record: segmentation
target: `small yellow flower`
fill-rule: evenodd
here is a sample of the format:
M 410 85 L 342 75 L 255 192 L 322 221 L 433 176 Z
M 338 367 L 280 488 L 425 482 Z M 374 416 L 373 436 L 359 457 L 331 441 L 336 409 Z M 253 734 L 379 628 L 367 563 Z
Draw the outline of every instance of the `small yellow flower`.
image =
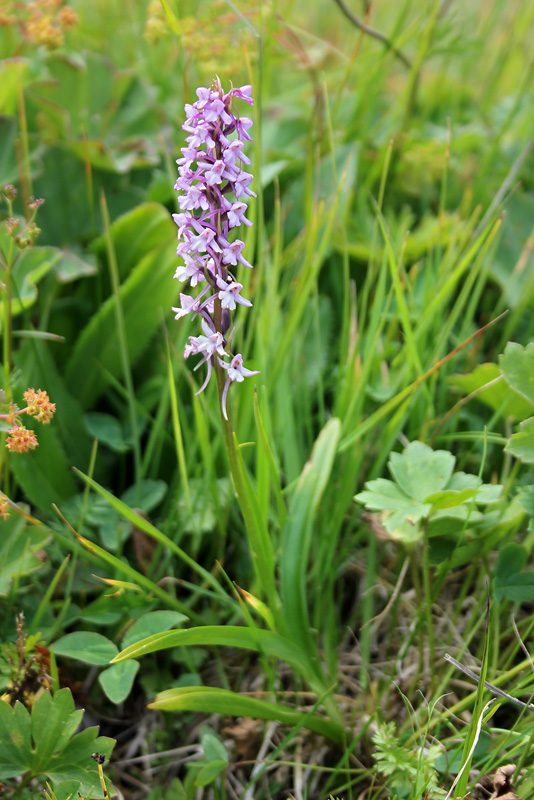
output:
M 27 413 L 31 416 L 36 416 L 37 421 L 48 424 L 54 415 L 56 408 L 55 404 L 51 403 L 47 394 L 45 391 L 38 389 L 37 392 L 32 388 L 24 392 L 23 396 L 28 406 Z
M 21 425 L 16 425 L 10 432 L 10 436 L 7 438 L 6 445 L 10 452 L 19 453 L 24 453 L 36 448 L 38 444 L 37 439 L 33 431 L 29 430 Z

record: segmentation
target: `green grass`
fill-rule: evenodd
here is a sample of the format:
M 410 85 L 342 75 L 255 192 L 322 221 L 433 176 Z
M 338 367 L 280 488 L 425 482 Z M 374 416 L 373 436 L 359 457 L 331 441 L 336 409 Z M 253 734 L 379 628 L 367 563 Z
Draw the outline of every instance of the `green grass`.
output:
M 85 699 L 103 734 L 119 740 L 106 774 L 131 798 L 309 798 L 444 798 L 465 761 L 473 761 L 458 783 L 462 793 L 509 762 L 525 769 L 514 781 L 519 798 L 531 797 L 533 729 L 530 712 L 504 702 L 476 727 L 489 697 L 443 658 L 447 652 L 468 666 L 483 666 L 489 682 L 525 699 L 532 693 L 531 652 L 534 437 L 525 421 L 534 416 L 531 383 L 534 333 L 532 59 L 534 7 L 516 0 L 466 3 L 351 0 L 348 9 L 386 37 L 386 44 L 355 27 L 335 1 L 270 3 L 167 1 L 169 21 L 157 3 L 79 0 L 71 3 L 80 17 L 56 51 L 33 44 L 21 28 L 32 8 L 13 7 L 17 22 L 0 27 L 0 185 L 17 184 L 16 215 L 31 194 L 47 199 L 36 215 L 41 234 L 9 271 L 11 312 L 2 294 L 3 372 L 16 403 L 29 385 L 46 389 L 59 410 L 30 455 L 1 456 L 2 489 L 27 515 L 0 522 L 0 627 L 4 643 L 16 640 L 15 614 L 24 613 L 28 628 L 47 647 L 71 632 L 100 633 L 121 649 L 133 621 L 144 619 L 153 644 L 141 660 L 134 691 L 141 701 L 112 704 L 86 663 L 57 656 L 60 680 L 84 681 Z M 196 324 L 172 319 L 177 299 L 174 164 L 183 143 L 183 105 L 218 74 L 224 86 L 253 83 L 254 143 L 249 147 L 258 198 L 250 202 L 245 252 L 255 269 L 239 276 L 255 306 L 235 316 L 234 348 L 259 375 L 230 391 L 234 431 L 221 427 L 215 387 L 196 397 L 201 380 L 181 353 Z M 433 470 L 415 463 L 410 487 L 388 469 L 414 440 L 453 455 L 455 470 L 475 480 L 414 518 L 415 495 Z M 365 508 L 353 498 L 376 480 L 393 480 L 412 502 L 401 523 L 387 526 L 392 504 Z M 176 609 L 190 617 L 183 632 L 150 628 L 148 613 Z M 476 498 L 481 483 L 503 486 L 500 498 L 484 506 Z M 191 766 L 182 754 L 154 755 L 199 743 Z M 8 690 L 9 663 L 0 660 L 0 692 Z M 8 797 L 29 797 L 12 779 Z M 10 241 L 1 225 L 0 246 L 5 257 Z M 164 715 L 145 708 L 174 708 Z

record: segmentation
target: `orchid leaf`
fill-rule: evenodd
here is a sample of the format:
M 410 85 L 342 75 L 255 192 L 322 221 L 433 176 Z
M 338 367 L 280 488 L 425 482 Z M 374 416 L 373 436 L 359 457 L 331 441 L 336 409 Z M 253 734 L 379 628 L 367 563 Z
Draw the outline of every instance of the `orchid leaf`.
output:
M 167 711 L 193 711 L 201 713 L 217 713 L 221 715 L 229 715 L 274 720 L 294 726 L 301 725 L 326 737 L 339 744 L 343 739 L 343 731 L 328 719 L 311 714 L 304 714 L 300 711 L 284 706 L 278 703 L 259 699 L 223 689 L 207 687 L 184 687 L 160 692 L 149 705 L 151 709 Z

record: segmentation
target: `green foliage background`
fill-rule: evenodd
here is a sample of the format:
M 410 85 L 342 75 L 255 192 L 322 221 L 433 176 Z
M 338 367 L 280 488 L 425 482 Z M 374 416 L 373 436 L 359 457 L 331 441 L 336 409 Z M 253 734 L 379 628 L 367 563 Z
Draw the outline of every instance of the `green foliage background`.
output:
M 18 185 L 17 214 L 31 194 L 43 198 L 38 245 L 24 252 L 13 269 L 13 393 L 18 403 L 28 385 L 47 389 L 58 410 L 35 452 L 3 462 L 3 490 L 32 516 L 0 523 L 0 627 L 5 643 L 15 639 L 15 613 L 24 612 L 28 630 L 56 649 L 62 670 L 83 677 L 70 636 L 105 637 L 108 674 L 88 688 L 99 712 L 128 698 L 132 683 L 152 707 L 231 713 L 277 719 L 294 730 L 275 757 L 295 759 L 296 733 L 306 727 L 339 743 L 343 724 L 351 730 L 316 796 L 356 796 L 368 785 L 377 797 L 402 797 L 450 782 L 456 737 L 465 736 L 448 715 L 473 706 L 456 695 L 436 711 L 437 697 L 457 689 L 445 650 L 481 659 L 488 641 L 489 679 L 510 675 L 525 661 L 511 619 L 526 642 L 531 633 L 534 433 L 534 266 L 533 262 L 534 156 L 532 57 L 534 7 L 518 0 L 457 3 L 415 0 L 346 3 L 349 11 L 388 38 L 382 43 L 349 20 L 339 2 L 135 2 L 77 0 L 78 20 L 56 50 L 31 42 L 25 21 L 31 9 L 14 8 L 15 21 L 0 27 L 0 185 Z M 255 307 L 235 317 L 235 341 L 257 378 L 231 390 L 232 415 L 257 529 L 257 552 L 235 502 L 213 386 L 197 398 L 199 378 L 181 356 L 195 323 L 174 321 L 171 307 L 177 303 L 174 162 L 183 143 L 183 105 L 217 74 L 225 87 L 253 83 L 254 142 L 249 150 L 258 198 L 251 201 L 245 253 L 256 269 L 240 276 Z M 487 732 L 492 746 L 474 752 L 478 770 L 489 774 L 504 758 L 527 764 L 534 734 L 530 721 L 504 718 Z M 127 640 L 128 629 L 144 621 L 143 635 L 177 645 L 190 639 L 198 644 L 140 660 L 141 668 L 108 665 L 122 646 L 137 656 L 143 646 Z M 223 798 L 227 762 L 208 732 L 201 779 L 184 778 L 184 797 L 206 785 Z M 450 761 L 428 778 L 429 760 L 417 755 L 429 730 L 443 742 Z M 184 736 L 192 718 L 180 714 L 162 724 L 150 747 Z M 239 667 L 219 649 L 222 625 L 230 647 L 243 635 L 252 652 Z M 312 687 L 316 704 L 301 713 L 284 694 Z M 273 706 L 245 696 L 252 670 Z M 403 747 L 408 765 L 422 777 L 411 785 L 401 768 Z M 417 697 L 420 688 L 435 712 L 430 722 Z M 292 679 L 280 679 L 279 658 L 294 667 Z M 521 780 L 527 798 L 534 777 L 529 767 Z M 483 632 L 489 579 L 489 635 Z M 273 778 L 269 793 L 283 792 L 283 779 Z M 397 760 L 384 757 L 389 746 L 402 748 Z M 351 774 L 349 752 L 357 754 L 360 766 Z M 395 682 L 408 702 L 399 705 Z M 0 247 L 9 242 L 2 225 Z

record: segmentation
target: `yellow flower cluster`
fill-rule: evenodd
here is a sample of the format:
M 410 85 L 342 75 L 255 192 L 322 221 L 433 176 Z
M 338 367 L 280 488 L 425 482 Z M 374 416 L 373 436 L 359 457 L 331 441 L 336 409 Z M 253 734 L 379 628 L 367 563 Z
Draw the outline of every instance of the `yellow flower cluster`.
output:
M 32 416 L 36 416 L 36 421 L 48 424 L 54 415 L 56 408 L 55 404 L 50 402 L 48 395 L 45 391 L 38 389 L 37 393 L 32 387 L 23 393 L 23 395 L 28 407 L 25 412 Z
M 0 26 L 9 26 L 18 24 L 25 39 L 32 44 L 43 45 L 50 49 L 54 49 L 63 45 L 65 32 L 78 22 L 78 17 L 74 9 L 67 5 L 63 5 L 63 0 L 32 0 L 22 5 L 11 0 L 0 0 Z
M 187 54 L 193 58 L 200 82 L 215 73 L 239 73 L 243 66 L 243 46 L 251 43 L 253 36 L 252 32 L 245 28 L 236 14 L 228 13 L 228 7 L 224 0 L 214 0 L 199 7 L 193 15 L 180 16 L 178 20 L 181 36 L 181 44 Z M 144 38 L 154 47 L 171 36 L 171 30 L 162 7 L 160 0 L 151 0 L 148 6 L 144 34 Z M 248 9 L 244 14 L 253 20 L 256 12 Z M 250 47 L 251 60 L 254 60 L 254 47 Z
M 19 453 L 24 453 L 36 448 L 38 444 L 37 438 L 34 432 L 19 424 L 16 424 L 14 428 L 10 430 L 10 434 L 6 441 L 6 445 L 10 452 Z
M 50 402 L 47 392 L 40 389 L 36 390 L 29 388 L 24 392 L 23 397 L 27 404 L 25 408 L 20 409 L 10 400 L 7 413 L 0 414 L 0 419 L 4 420 L 9 430 L 9 434 L 6 440 L 6 446 L 10 453 L 25 453 L 38 447 L 38 441 L 34 432 L 23 425 L 19 420 L 20 416 L 24 414 L 35 417 L 36 421 L 46 424 L 50 422 L 56 410 L 56 405 Z M 9 517 L 11 501 L 0 491 L 0 519 L 5 519 Z M 4 393 L 0 391 L 0 398 L 5 400 Z

